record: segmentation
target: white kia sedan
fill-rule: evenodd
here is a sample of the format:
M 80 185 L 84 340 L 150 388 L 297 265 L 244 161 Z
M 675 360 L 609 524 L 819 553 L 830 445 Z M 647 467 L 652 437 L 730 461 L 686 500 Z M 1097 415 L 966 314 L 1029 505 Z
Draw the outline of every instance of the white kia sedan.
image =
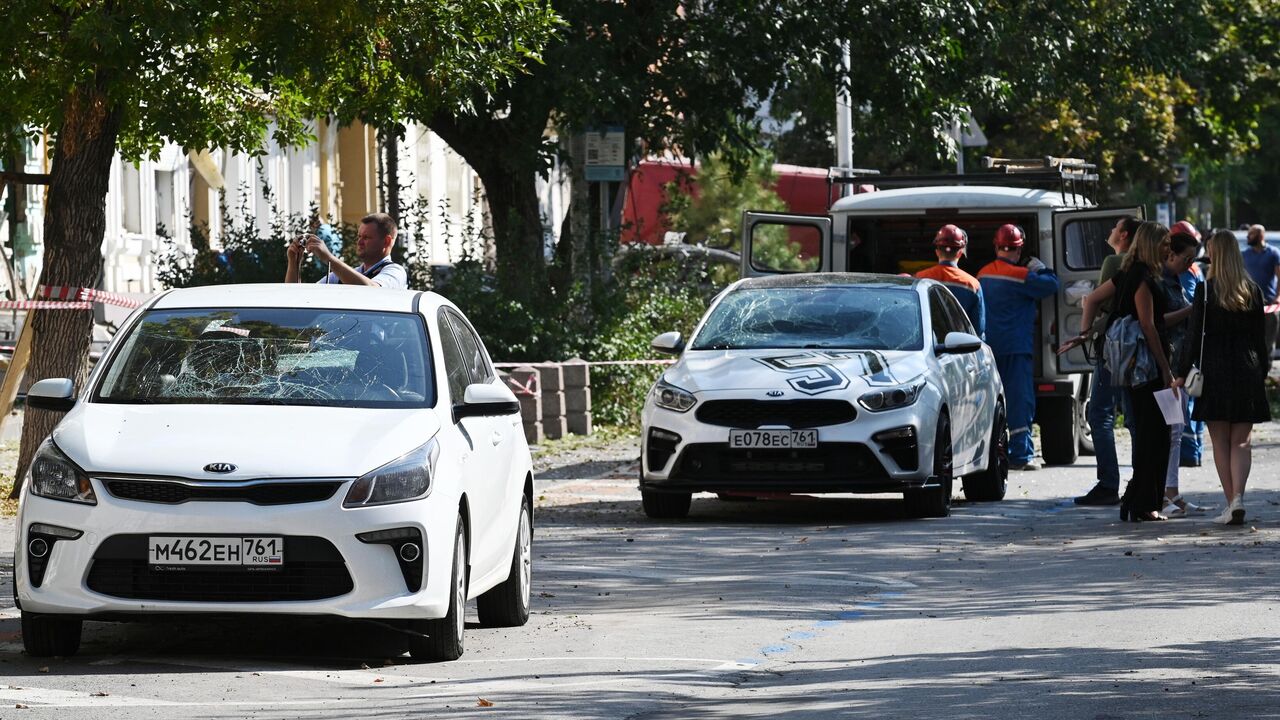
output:
M 131 315 L 82 389 L 63 379 L 42 379 L 27 393 L 30 407 L 68 411 L 31 463 L 21 495 L 14 580 L 25 648 L 31 656 L 70 655 L 78 649 L 83 619 L 144 619 L 161 614 L 233 613 L 323 615 L 374 620 L 408 629 L 414 659 L 455 659 L 463 653 L 464 605 L 475 597 L 482 625 L 522 626 L 529 615 L 532 521 L 532 468 L 516 398 L 495 373 L 480 338 L 456 306 L 432 293 L 347 287 L 280 284 L 207 287 L 170 291 Z
M 689 512 L 692 492 L 715 492 L 726 498 L 793 493 L 902 493 L 909 517 L 948 516 L 955 478 L 961 478 L 967 499 L 995 501 L 1005 495 L 1008 440 L 1001 383 L 991 350 L 975 334 L 964 311 L 946 287 L 933 281 L 886 275 L 825 273 L 768 276 L 737 281 L 715 299 L 687 345 L 677 332 L 655 337 L 653 348 L 681 356 L 654 385 L 644 405 L 640 486 L 645 513 L 654 518 L 681 518 Z

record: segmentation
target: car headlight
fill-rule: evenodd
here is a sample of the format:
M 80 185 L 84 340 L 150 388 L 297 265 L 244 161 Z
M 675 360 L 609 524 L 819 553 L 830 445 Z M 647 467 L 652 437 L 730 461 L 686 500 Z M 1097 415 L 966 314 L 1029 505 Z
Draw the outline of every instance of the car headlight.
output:
M 859 404 L 868 410 L 874 412 L 899 408 L 911 405 L 917 400 L 926 383 L 922 380 L 895 387 L 877 389 L 862 395 L 859 399 Z
M 362 476 L 353 483 L 343 503 L 344 507 L 350 508 L 370 506 L 409 501 L 427 496 L 430 492 L 435 467 L 441 451 L 438 440 L 434 438 L 427 443 L 405 455 Z
M 691 393 L 659 379 L 651 391 L 656 405 L 662 408 L 682 413 L 686 412 L 696 404 L 696 399 Z
M 91 483 L 86 474 L 53 443 L 52 438 L 48 438 L 39 447 L 31 463 L 26 480 L 33 494 L 43 497 L 92 505 L 96 505 L 96 497 Z

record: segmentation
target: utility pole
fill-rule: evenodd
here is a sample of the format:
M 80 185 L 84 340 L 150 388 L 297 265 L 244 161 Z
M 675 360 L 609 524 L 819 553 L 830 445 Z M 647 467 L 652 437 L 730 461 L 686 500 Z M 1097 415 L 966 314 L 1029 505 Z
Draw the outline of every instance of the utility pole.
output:
M 840 46 L 841 58 L 839 84 L 837 89 L 836 104 L 836 144 L 837 166 L 842 169 L 847 170 L 852 168 L 852 116 L 851 97 L 849 87 L 849 75 L 851 71 L 851 56 L 850 45 L 848 41 L 841 41 Z

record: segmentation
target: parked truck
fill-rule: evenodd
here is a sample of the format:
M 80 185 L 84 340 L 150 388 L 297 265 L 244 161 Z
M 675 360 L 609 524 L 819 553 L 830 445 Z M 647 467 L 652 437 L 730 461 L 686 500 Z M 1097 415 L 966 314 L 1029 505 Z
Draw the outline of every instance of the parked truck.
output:
M 1144 216 L 1142 207 L 1103 207 L 1096 204 L 1097 178 L 1095 166 L 1080 160 L 1052 157 L 1033 160 L 984 159 L 985 172 L 957 175 L 894 176 L 865 171 L 833 172 L 829 178 L 830 187 L 874 185 L 877 190 L 839 197 L 824 215 L 754 212 L 743 213 L 741 270 L 744 277 L 789 272 L 863 272 L 912 274 L 936 262 L 931 241 L 940 226 L 953 223 L 967 231 L 971 242 L 961 266 L 972 274 L 995 258 L 992 236 L 1001 225 L 1014 222 L 1026 231 L 1025 256 L 1036 256 L 1058 274 L 1062 286 L 1056 296 L 1043 300 L 1038 316 L 1039 339 L 1035 351 L 1037 405 L 1036 421 L 1041 427 L 1040 447 L 1046 464 L 1072 464 L 1081 452 L 1092 454 L 1092 443 L 1085 415 L 1092 364 L 1080 347 L 1060 356 L 1055 351 L 1062 337 L 1073 335 L 1080 322 L 1082 297 L 1095 286 L 1103 259 L 1113 252 L 1105 241 L 1118 219 L 1125 215 Z M 786 256 L 779 262 L 779 239 Z

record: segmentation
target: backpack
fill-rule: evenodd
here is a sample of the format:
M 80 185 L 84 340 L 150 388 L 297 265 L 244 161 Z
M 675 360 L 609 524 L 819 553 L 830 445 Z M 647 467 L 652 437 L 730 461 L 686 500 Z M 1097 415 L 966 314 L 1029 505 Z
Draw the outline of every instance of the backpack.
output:
M 1129 315 L 1124 317 L 1113 319 L 1106 331 L 1102 345 L 1103 362 L 1111 374 L 1111 385 L 1117 387 L 1135 387 L 1160 378 L 1159 371 L 1148 347 L 1139 322 L 1135 316 Z

